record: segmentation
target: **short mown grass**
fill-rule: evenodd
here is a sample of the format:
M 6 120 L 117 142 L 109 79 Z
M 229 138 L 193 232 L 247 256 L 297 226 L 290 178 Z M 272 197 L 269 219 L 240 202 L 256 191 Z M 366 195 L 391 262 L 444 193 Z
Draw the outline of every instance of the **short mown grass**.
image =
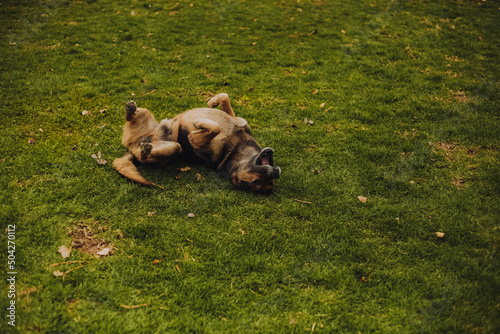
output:
M 496 1 L 377 1 L 303 0 L 287 1 L 8 1 L 0 5 L 1 62 L 0 213 L 3 228 L 16 224 L 16 328 L 11 327 L 2 313 L 1 331 L 28 333 L 300 333 L 304 332 L 379 333 L 496 333 L 500 331 L 500 207 L 499 52 L 500 4 Z M 237 114 L 247 119 L 259 144 L 275 149 L 275 161 L 283 170 L 272 195 L 264 196 L 238 191 L 207 167 L 188 164 L 191 170 L 181 173 L 179 162 L 166 169 L 140 165 L 142 175 L 164 188 L 148 189 L 129 182 L 113 170 L 110 162 L 125 153 L 121 138 L 125 102 L 133 99 L 161 119 L 200 106 L 219 91 L 228 93 Z M 113 248 L 111 256 L 98 257 L 79 251 L 74 237 L 84 234 Z M 63 259 L 57 249 L 74 244 L 69 258 Z M 2 285 L 2 310 L 8 306 L 7 287 Z M 100 152 L 107 164 L 99 165 L 91 155 Z M 2 237 L 2 253 L 7 254 L 7 234 Z M 3 262 L 2 277 L 8 272 Z

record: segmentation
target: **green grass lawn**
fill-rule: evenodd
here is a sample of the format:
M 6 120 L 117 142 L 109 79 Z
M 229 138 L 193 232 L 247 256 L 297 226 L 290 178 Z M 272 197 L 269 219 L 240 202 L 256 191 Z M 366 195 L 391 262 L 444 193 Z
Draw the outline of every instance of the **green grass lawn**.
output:
M 2 264 L 1 306 L 4 311 L 15 300 L 15 327 L 8 325 L 8 311 L 2 312 L 1 333 L 44 333 L 359 333 L 500 333 L 500 121 L 500 3 L 496 1 L 301 0 L 135 1 L 20 1 L 6 0 L 0 5 L 1 37 L 0 205 Z M 238 191 L 207 167 L 187 164 L 192 169 L 182 173 L 180 162 L 168 168 L 139 166 L 145 178 L 165 188 L 148 189 L 125 180 L 110 165 L 127 151 L 120 143 L 126 102 L 133 99 L 161 119 L 204 105 L 218 92 L 228 92 L 237 115 L 246 119 L 260 145 L 273 147 L 282 173 L 270 197 Z M 15 298 L 9 297 L 7 255 L 15 256 Z M 72 252 L 64 259 L 57 249 L 64 244 Z M 98 164 L 92 155 L 99 152 L 107 164 Z M 108 256 L 94 256 L 105 247 L 113 250 Z M 9 236 L 15 243 L 15 252 L 8 253 Z M 7 233 L 8 225 L 15 225 L 15 234 Z

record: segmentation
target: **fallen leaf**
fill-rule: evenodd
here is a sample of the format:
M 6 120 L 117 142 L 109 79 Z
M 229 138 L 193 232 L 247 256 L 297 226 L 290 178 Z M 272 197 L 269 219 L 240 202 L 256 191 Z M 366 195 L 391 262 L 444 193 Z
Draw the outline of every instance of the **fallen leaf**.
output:
M 188 166 L 180 168 L 178 168 L 176 169 L 182 172 L 186 172 L 192 169 Z
M 62 245 L 58 250 L 58 251 L 62 256 L 64 258 L 70 257 L 69 256 L 71 252 L 70 248 L 69 250 L 65 245 Z
M 319 107 L 323 108 L 324 107 L 326 103 L 323 103 L 319 105 L 321 106 Z
M 39 128 L 39 132 L 43 132 L 42 133 L 44 132 L 43 129 Z
M 152 263 L 154 265 L 155 265 L 161 262 L 161 260 L 159 260 L 155 259 Z
M 442 238 L 445 236 L 445 233 L 441 232 L 437 232 L 435 233 L 437 237 Z
M 362 202 L 362 203 L 366 203 L 367 202 L 367 198 L 362 196 L 358 196 L 358 198 L 357 196 L 358 200 Z
M 194 218 L 195 216 L 195 214 L 193 213 L 188 213 L 188 217 L 190 218 Z
M 31 138 L 28 140 L 29 145 L 30 144 L 34 144 L 35 143 L 35 139 Z
M 148 216 L 152 216 L 157 212 L 148 212 Z
M 102 165 L 107 164 L 107 160 L 101 158 L 101 152 L 99 151 L 97 155 L 93 154 L 90 156 L 95 159 L 98 164 Z
M 317 170 L 313 170 L 315 169 L 311 170 L 312 173 L 317 174 L 321 173 L 321 171 Z
M 98 254 L 96 255 L 105 256 L 109 255 L 109 254 L 111 250 L 110 248 L 105 248 L 100 251 L 96 253 Z
M 304 123 L 308 124 L 306 123 L 308 123 L 308 119 L 306 117 L 304 120 Z
M 86 110 L 83 110 L 81 114 L 84 116 L 89 115 L 90 115 L 90 112 Z
M 316 89 L 316 91 L 315 89 L 312 93 L 313 95 L 318 93 L 320 91 Z
M 65 274 L 59 271 L 53 271 L 53 275 L 56 276 L 62 276 Z
M 179 265 L 175 265 L 176 270 L 180 273 L 181 273 L 181 271 L 179 267 L 177 266 Z
M 341 30 L 341 33 L 344 34 L 347 32 L 345 30 Z
M 201 174 L 197 173 L 199 174 L 196 174 L 196 180 L 199 182 L 201 182 L 205 180 L 206 179 L 202 177 Z

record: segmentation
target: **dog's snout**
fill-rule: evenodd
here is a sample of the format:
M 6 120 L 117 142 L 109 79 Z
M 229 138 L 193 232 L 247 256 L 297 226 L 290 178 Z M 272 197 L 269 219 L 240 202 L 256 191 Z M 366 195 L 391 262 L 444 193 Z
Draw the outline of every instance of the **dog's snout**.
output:
M 276 179 L 280 177 L 281 171 L 280 167 L 274 167 L 270 175 L 271 180 L 272 179 Z

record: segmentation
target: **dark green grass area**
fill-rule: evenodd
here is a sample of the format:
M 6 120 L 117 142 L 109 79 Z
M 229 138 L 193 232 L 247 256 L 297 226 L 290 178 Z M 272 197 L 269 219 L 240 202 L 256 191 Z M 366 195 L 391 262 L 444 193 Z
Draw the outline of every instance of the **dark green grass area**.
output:
M 337 333 L 500 333 L 500 204 L 499 55 L 500 2 L 484 1 L 306 1 L 9 1 L 0 4 L 1 35 L 0 216 L 2 230 L 15 223 L 16 299 L 8 298 L 8 286 L 2 283 L 1 308 L 16 300 L 16 327 L 9 326 L 3 310 L 0 328 L 2 332 L 42 333 Z M 110 163 L 127 151 L 120 143 L 125 103 L 132 99 L 162 119 L 192 108 L 206 106 L 207 99 L 219 92 L 228 92 L 237 115 L 247 119 L 259 144 L 275 149 L 275 162 L 284 171 L 270 197 L 238 191 L 207 167 L 189 164 L 189 172 L 180 172 L 181 162 L 166 168 L 139 166 L 142 175 L 163 188 L 148 189 L 126 181 L 115 172 Z M 57 251 L 62 244 L 69 248 L 83 226 L 89 234 L 86 242 L 98 240 L 114 249 L 110 256 L 98 258 L 74 248 L 66 260 Z M 7 256 L 2 257 L 2 280 L 8 278 Z M 7 255 L 8 233 L 1 237 L 2 253 Z M 100 152 L 108 164 L 100 165 L 91 156 Z

